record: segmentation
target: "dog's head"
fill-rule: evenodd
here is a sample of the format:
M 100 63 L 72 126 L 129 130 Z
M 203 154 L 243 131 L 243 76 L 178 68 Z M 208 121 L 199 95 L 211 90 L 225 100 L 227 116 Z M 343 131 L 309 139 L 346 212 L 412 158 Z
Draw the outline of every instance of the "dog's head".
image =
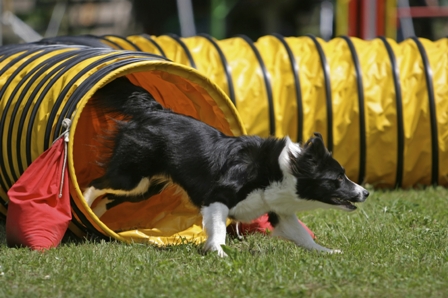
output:
M 319 207 L 334 207 L 349 211 L 357 209 L 352 203 L 361 202 L 365 201 L 369 194 L 366 189 L 348 179 L 342 166 L 333 158 L 331 153 L 325 147 L 322 137 L 319 133 L 315 133 L 314 136 L 307 141 L 302 148 L 288 140 L 287 143 L 288 150 L 287 151 L 288 156 L 283 158 L 287 163 L 288 172 L 295 177 L 296 185 L 296 193 L 300 199 L 304 199 L 311 203 L 315 201 L 318 208 L 320 204 L 318 202 L 326 204 Z

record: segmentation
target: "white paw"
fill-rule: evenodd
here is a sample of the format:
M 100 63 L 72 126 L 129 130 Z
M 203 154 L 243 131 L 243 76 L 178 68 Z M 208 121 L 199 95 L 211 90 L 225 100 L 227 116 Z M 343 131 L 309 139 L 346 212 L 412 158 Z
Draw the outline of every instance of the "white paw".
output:
M 217 249 L 218 256 L 224 258 L 222 257 L 227 257 L 228 255 L 224 252 L 222 248 L 221 247 L 218 251 Z
M 98 218 L 101 218 L 102 215 L 108 211 L 107 204 L 113 201 L 106 198 L 102 198 L 98 203 L 92 210 Z
M 328 252 L 331 254 L 342 254 L 344 253 L 340 250 L 336 249 L 333 249 Z
M 207 241 L 204 246 L 204 252 L 215 251 L 216 251 L 219 257 L 227 257 L 227 255 L 222 248 L 220 244 L 216 243 L 210 242 Z

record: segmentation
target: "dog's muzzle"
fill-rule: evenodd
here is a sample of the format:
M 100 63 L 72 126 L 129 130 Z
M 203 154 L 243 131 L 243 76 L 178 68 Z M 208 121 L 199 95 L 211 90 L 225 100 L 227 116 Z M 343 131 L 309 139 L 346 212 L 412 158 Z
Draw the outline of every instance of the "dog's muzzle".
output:
M 360 195 L 358 195 L 354 198 L 352 198 L 354 199 L 349 201 L 353 202 L 364 202 L 367 198 L 369 196 L 369 192 L 367 190 L 361 187 L 359 188 L 362 188 L 362 189 L 359 194 Z
M 337 205 L 341 208 L 348 211 L 353 211 L 357 209 L 357 207 L 353 204 L 351 203 L 360 203 L 365 201 L 369 195 L 368 191 L 362 187 L 356 184 L 357 190 L 358 191 L 356 195 L 351 198 L 348 199 L 332 198 L 332 204 Z

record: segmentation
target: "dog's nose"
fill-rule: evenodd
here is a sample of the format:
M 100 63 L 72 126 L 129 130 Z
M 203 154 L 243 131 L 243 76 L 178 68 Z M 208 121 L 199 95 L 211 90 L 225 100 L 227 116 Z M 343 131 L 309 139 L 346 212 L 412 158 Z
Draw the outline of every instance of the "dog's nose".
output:
M 363 195 L 366 199 L 369 195 L 369 192 L 368 191 L 364 189 L 363 191 Z

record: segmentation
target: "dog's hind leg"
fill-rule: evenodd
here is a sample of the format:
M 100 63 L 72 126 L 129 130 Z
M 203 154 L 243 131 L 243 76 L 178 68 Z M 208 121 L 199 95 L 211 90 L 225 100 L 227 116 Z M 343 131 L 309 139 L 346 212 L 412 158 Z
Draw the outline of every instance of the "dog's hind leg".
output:
M 93 186 L 89 186 L 83 193 L 83 196 L 86 202 L 89 207 L 92 206 L 92 205 L 96 198 L 107 193 L 107 191 L 103 189 L 97 189 Z
M 83 193 L 83 196 L 88 206 L 91 207 L 94 202 L 98 197 L 108 193 L 108 191 L 110 183 L 109 178 L 108 180 L 105 175 L 101 177 L 94 180 L 90 183 L 89 187 L 86 188 Z
M 297 245 L 306 249 L 320 251 L 330 253 L 339 253 L 342 251 L 329 249 L 322 246 L 316 243 L 306 229 L 300 224 L 296 215 L 294 214 L 282 215 L 276 214 L 278 218 L 276 219 L 279 220 L 275 223 L 274 228 L 272 235 L 278 237 L 283 238 L 289 240 L 293 242 Z
M 87 203 L 91 206 L 96 198 L 107 193 L 107 196 L 100 200 L 96 206 L 92 209 L 99 219 L 108 210 L 124 202 L 139 202 L 147 199 L 157 194 L 161 193 L 170 182 L 170 180 L 163 176 L 155 176 L 150 179 L 144 177 L 137 185 L 134 189 L 128 190 L 114 189 L 110 188 L 102 189 L 97 189 L 93 186 L 89 187 L 84 193 Z
M 111 200 L 106 197 L 99 201 L 98 203 L 92 210 L 98 218 L 102 218 L 101 217 L 108 209 L 106 205 L 114 201 L 112 200 Z
M 130 175 L 106 175 L 92 181 L 89 187 L 83 191 L 83 195 L 89 207 L 90 205 L 91 207 L 96 198 L 107 193 L 111 194 L 120 195 L 130 196 L 145 193 L 148 189 L 151 183 L 151 181 L 147 178 L 137 178 Z
M 203 227 L 207 235 L 207 239 L 204 247 L 204 251 L 216 251 L 221 258 L 227 256 L 223 250 L 221 246 L 225 244 L 226 234 L 226 222 L 229 212 L 229 208 L 225 205 L 219 202 L 216 202 L 202 208 L 201 211 L 203 218 Z

